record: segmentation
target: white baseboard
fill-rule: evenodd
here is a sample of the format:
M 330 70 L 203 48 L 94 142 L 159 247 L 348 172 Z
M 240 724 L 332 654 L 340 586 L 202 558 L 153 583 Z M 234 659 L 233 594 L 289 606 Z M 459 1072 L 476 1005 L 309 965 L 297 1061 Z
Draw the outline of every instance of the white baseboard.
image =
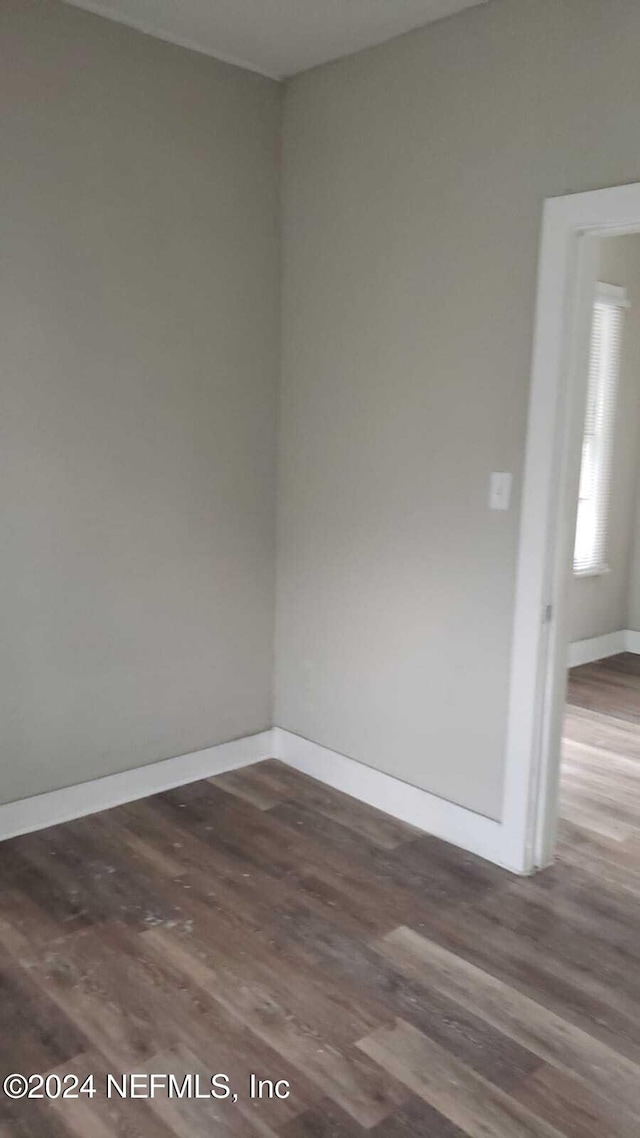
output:
M 571 668 L 612 656 L 625 651 L 625 632 L 622 630 L 601 636 L 577 641 L 569 644 L 568 665 Z
M 596 637 L 573 642 L 569 645 L 568 660 L 568 667 L 572 668 L 616 655 L 623 652 L 628 652 L 640 654 L 640 633 L 632 630 L 622 630 Z
M 500 823 L 436 796 L 428 792 L 276 726 L 273 730 L 274 754 L 288 765 L 439 838 L 515 872 L 520 872 L 503 858 L 504 828 Z
M 247 765 L 272 756 L 272 730 L 262 732 L 178 757 L 160 761 L 129 770 L 9 803 L 0 806 L 0 841 L 78 818 Z
M 625 630 L 624 636 L 625 638 L 625 651 L 635 654 L 640 654 L 640 632 L 632 630 Z
M 517 873 L 520 869 L 502 852 L 506 849 L 504 827 L 499 823 L 278 727 L 267 731 L 192 753 L 6 804 L 0 806 L 0 841 L 98 812 L 275 756 L 286 764 L 428 833 Z

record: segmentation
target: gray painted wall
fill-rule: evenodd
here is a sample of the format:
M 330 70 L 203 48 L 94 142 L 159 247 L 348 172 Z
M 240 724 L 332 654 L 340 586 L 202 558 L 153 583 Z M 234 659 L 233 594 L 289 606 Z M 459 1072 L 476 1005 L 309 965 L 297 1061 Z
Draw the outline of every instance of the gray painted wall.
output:
M 279 725 L 492 817 L 500 817 L 517 545 L 541 209 L 546 196 L 640 180 L 640 5 L 634 0 L 496 0 L 488 5 L 299 77 L 288 85 L 285 107 L 284 359 L 282 393 L 276 695 L 276 720 Z M 507 514 L 487 510 L 489 471 L 507 469 L 515 472 L 514 506 Z
M 265 727 L 271 720 L 275 420 L 278 359 L 278 143 L 281 89 L 258 78 L 49 0 L 4 0 L 0 12 L 2 255 L 0 330 L 3 346 L 0 503 L 3 518 L 0 681 L 3 754 L 0 801 L 163 758 Z M 640 5 L 632 0 L 496 0 L 492 4 L 299 77 L 288 86 L 285 105 L 284 304 L 275 719 L 280 725 L 492 817 L 500 816 L 514 583 L 540 219 L 544 196 L 640 179 Z M 514 470 L 514 503 L 507 515 L 487 511 L 489 472 Z
M 577 641 L 633 627 L 630 608 L 632 598 L 640 589 L 640 583 L 636 583 L 637 570 L 632 569 L 635 544 L 636 489 L 640 473 L 639 431 L 640 425 L 640 235 L 606 238 L 600 241 L 597 256 L 597 280 L 626 287 L 631 307 L 625 312 L 620 375 L 613 443 L 608 565 L 609 571 L 605 574 L 572 578 L 570 601 L 570 640 Z
M 1 212 L 0 338 L 2 345 L 0 433 L 1 590 L 0 719 L 2 726 L 1 802 L 175 755 L 265 728 L 270 725 L 274 568 L 275 410 L 279 344 L 278 155 L 281 89 L 268 81 L 50 0 L 3 0 L 0 10 L 0 188 Z

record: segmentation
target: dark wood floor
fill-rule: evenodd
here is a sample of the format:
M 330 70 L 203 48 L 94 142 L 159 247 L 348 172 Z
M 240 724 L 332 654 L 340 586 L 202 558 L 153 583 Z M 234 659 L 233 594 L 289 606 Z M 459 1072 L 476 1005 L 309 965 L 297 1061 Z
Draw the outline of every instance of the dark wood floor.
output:
M 0 1071 L 95 1074 L 98 1091 L 94 1099 L 11 1102 L 0 1093 L 0 1138 L 276 1138 L 592 1138 L 636 1138 L 640 1131 L 640 844 L 636 818 L 640 740 L 631 714 L 601 717 L 596 707 L 600 680 L 583 672 L 572 681 L 559 863 L 534 879 L 519 879 L 396 822 L 273 761 L 0 845 Z M 105 1072 L 228 1073 L 239 1101 L 107 1100 L 101 1089 Z M 292 1084 L 288 1100 L 252 1102 L 248 1096 L 250 1073 Z M 626 687 L 610 664 L 606 685 Z M 595 802 L 603 783 L 608 803 Z M 621 786 L 611 790 L 610 770 Z

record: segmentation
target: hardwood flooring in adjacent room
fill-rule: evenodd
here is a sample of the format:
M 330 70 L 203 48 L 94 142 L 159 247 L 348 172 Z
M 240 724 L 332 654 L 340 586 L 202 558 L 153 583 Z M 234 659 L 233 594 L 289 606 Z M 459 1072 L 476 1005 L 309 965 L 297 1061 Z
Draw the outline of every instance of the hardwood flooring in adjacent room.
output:
M 636 727 L 629 716 L 604 723 L 597 709 L 572 707 L 564 792 L 565 812 L 557 865 L 534 879 L 520 879 L 434 840 L 272 761 L 0 845 L 0 1071 L 94 1074 L 98 1091 L 94 1099 L 12 1102 L 0 1094 L 0 1138 L 464 1138 L 635 1138 L 640 1132 L 640 854 L 637 826 Z M 105 1072 L 227 1073 L 239 1101 L 104 1098 Z M 290 1081 L 292 1095 L 283 1101 L 250 1101 L 249 1075 Z M 593 802 L 603 783 L 608 806 Z
M 564 731 L 560 810 L 564 825 L 560 833 L 578 847 L 585 832 L 593 844 L 604 850 L 610 846 L 618 860 L 640 873 L 640 656 L 624 653 L 607 659 L 572 669 L 570 673 Z

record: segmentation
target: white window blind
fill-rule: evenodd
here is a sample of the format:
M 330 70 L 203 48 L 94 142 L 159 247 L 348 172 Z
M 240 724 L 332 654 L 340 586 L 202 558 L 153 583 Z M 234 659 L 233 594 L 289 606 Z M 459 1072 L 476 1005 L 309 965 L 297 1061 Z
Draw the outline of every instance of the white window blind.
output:
M 590 349 L 587 400 L 582 450 L 579 495 L 573 567 L 576 575 L 598 574 L 607 571 L 608 535 L 610 508 L 612 451 L 617 393 L 620 369 L 623 314 L 627 304 L 625 291 L 615 286 L 598 284 L 594 303 Z

